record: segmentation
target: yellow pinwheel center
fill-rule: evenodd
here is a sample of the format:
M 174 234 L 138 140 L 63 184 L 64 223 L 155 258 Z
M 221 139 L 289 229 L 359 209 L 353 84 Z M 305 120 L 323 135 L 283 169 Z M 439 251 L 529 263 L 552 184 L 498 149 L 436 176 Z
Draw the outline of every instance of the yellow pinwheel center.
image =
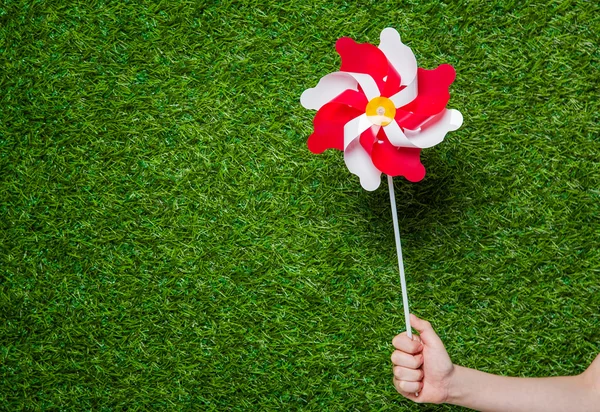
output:
M 369 101 L 366 107 L 366 114 L 368 118 L 372 123 L 376 125 L 385 126 L 391 123 L 394 118 L 396 111 L 394 104 L 391 100 L 385 97 L 376 97 Z

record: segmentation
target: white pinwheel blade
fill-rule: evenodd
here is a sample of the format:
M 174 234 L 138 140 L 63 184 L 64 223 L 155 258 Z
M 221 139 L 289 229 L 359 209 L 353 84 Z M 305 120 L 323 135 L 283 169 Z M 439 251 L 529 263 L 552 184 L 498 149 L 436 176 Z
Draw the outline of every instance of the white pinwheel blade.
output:
M 377 189 L 381 182 L 381 171 L 378 170 L 373 163 L 369 154 L 365 150 L 360 143 L 360 139 L 355 138 L 348 146 L 344 152 L 344 161 L 349 171 L 359 177 L 361 185 L 366 191 L 373 191 Z

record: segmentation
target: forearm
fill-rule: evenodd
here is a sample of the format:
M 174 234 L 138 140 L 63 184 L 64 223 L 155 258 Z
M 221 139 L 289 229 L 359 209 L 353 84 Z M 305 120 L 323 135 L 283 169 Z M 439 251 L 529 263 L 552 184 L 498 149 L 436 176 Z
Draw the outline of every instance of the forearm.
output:
M 566 377 L 538 378 L 524 378 L 504 377 L 462 367 L 456 366 L 451 380 L 447 402 L 481 411 L 494 411 L 529 412 L 542 411 L 546 412 L 561 411 L 595 411 L 600 409 L 599 399 L 590 386 L 581 375 Z

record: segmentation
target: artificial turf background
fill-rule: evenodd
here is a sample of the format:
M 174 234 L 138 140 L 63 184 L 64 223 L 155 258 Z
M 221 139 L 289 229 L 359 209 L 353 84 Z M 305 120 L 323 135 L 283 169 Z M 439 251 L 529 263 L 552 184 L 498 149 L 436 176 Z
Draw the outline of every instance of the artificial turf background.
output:
M 299 106 L 299 94 L 340 65 L 333 43 L 342 35 L 377 44 L 381 29 L 393 25 L 413 49 L 422 68 L 452 63 L 458 72 L 449 106 L 464 113 L 464 126 L 422 157 L 429 174 L 418 185 L 395 179 L 412 311 L 432 322 L 455 362 L 495 373 L 531 376 L 581 373 L 600 349 L 599 155 L 600 7 L 584 1 L 518 2 L 350 2 L 194 2 L 4 1 L 0 5 L 0 404 L 4 410 L 186 410 L 450 410 L 454 407 L 416 406 L 398 396 L 391 385 L 390 340 L 404 328 L 388 194 L 384 183 L 376 193 L 365 192 L 345 168 L 340 151 L 312 156 L 305 146 L 314 114 Z

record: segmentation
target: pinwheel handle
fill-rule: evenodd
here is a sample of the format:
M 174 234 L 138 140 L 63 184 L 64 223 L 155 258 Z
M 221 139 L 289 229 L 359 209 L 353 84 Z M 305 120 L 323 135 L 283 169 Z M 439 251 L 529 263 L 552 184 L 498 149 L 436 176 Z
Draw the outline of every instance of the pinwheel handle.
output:
M 393 181 L 393 177 L 389 175 L 387 176 L 390 198 L 394 230 L 400 277 L 402 293 L 403 306 L 405 318 L 407 336 L 412 339 L 412 333 L 410 321 L 410 315 L 408 303 L 408 297 L 404 269 L 400 236 L 395 197 Z

